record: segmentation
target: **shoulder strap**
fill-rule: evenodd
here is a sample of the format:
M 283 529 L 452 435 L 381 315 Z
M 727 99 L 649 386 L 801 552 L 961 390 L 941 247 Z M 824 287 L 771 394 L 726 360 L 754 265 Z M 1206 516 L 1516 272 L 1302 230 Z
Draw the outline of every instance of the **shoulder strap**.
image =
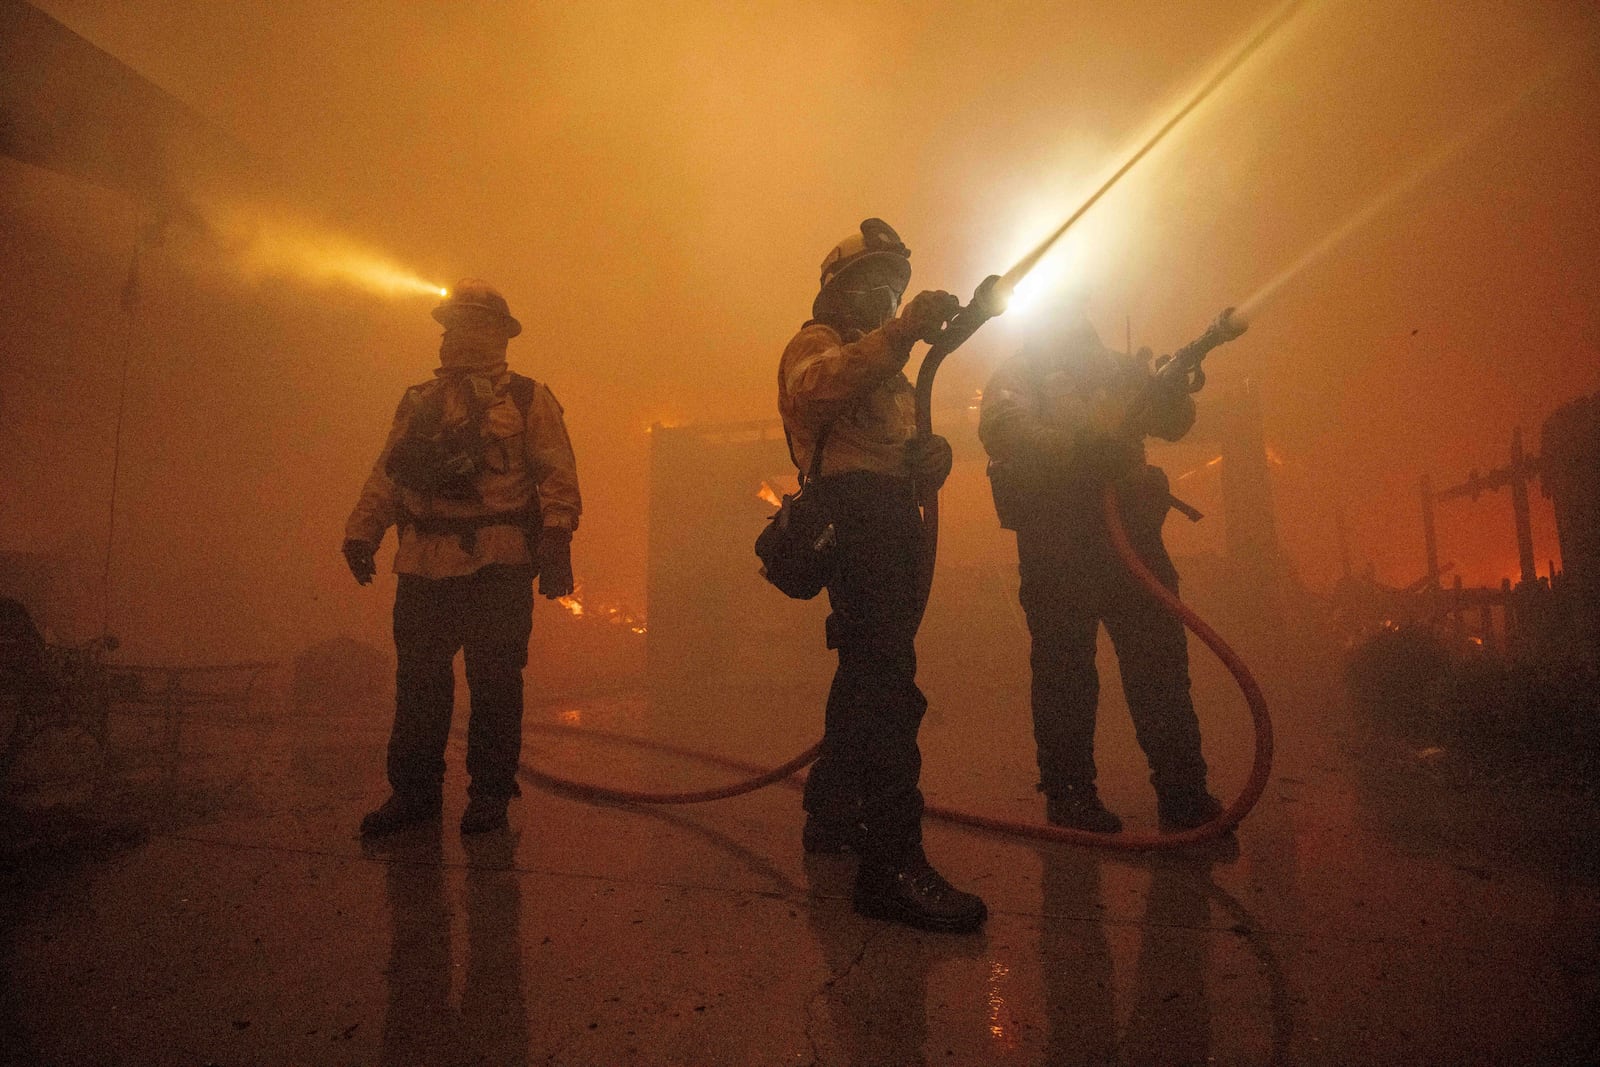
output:
M 517 407 L 525 423 L 530 410 L 539 384 L 533 379 L 513 371 L 509 372 L 508 391 Z
M 792 437 L 786 423 L 783 426 L 787 446 L 792 462 L 800 472 L 800 483 L 802 487 L 809 481 L 820 478 L 825 443 L 834 425 L 843 413 L 825 423 L 814 445 L 812 460 L 808 470 L 801 470 L 794 449 Z

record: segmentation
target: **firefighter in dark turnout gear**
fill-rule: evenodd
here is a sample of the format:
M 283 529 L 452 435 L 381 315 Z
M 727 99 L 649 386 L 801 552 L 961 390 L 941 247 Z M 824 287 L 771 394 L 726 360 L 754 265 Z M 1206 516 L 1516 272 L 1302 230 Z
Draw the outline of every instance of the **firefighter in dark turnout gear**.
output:
M 1101 493 L 1106 482 L 1115 485 L 1131 543 L 1161 582 L 1176 593 L 1179 579 L 1160 535 L 1172 499 L 1164 472 L 1146 463 L 1144 435 L 1178 441 L 1195 423 L 1194 380 L 1181 376 L 1156 388 L 1131 432 L 1125 421 L 1152 377 L 1147 349 L 1135 356 L 1107 350 L 1082 311 L 1057 310 L 1054 318 L 994 374 L 983 393 L 979 435 L 990 456 L 992 487 L 1002 526 L 1017 532 L 1021 600 L 1032 639 L 1032 709 L 1040 779 L 1049 823 L 1095 832 L 1116 833 L 1122 823 L 1098 798 L 1093 745 L 1099 682 L 1095 660 L 1098 629 L 1103 622 L 1113 642 L 1136 735 L 1151 768 L 1160 822 L 1171 829 L 1199 826 L 1217 814 L 1221 806 L 1208 791 L 1198 723 L 1191 699 L 1186 637 L 1181 623 L 1140 587 L 1116 556 L 1103 520 Z
M 836 529 L 840 563 L 828 586 L 832 612 L 827 621 L 827 644 L 840 658 L 827 703 L 822 750 L 806 785 L 804 847 L 810 853 L 854 851 L 860 856 L 853 900 L 857 912 L 929 929 L 959 932 L 975 929 L 987 917 L 984 902 L 949 885 L 929 864 L 922 849 L 919 728 L 927 703 L 916 684 L 915 636 L 920 616 L 918 491 L 935 491 L 949 473 L 952 453 L 944 438 L 916 439 L 913 388 L 902 371 L 916 340 L 930 340 L 960 306 L 954 297 L 944 292 L 920 292 L 895 316 L 910 277 L 909 250 L 882 220 L 868 219 L 825 258 L 812 318 L 786 346 L 778 373 L 778 405 L 800 470 L 808 469 L 819 438 L 823 438 L 821 474 L 814 487 L 829 504 Z
M 505 827 L 520 753 L 523 683 L 531 626 L 533 580 L 547 599 L 568 595 L 573 588 L 569 545 L 582 511 L 575 462 L 559 403 L 544 385 L 507 370 L 506 343 L 522 330 L 500 293 L 479 280 L 460 281 L 432 314 L 445 327 L 436 377 L 405 392 L 386 442 L 347 523 L 343 552 L 355 579 L 365 586 L 375 574 L 375 552 L 389 526 L 399 529 L 394 569 L 399 576 L 394 611 L 397 676 L 396 709 L 386 764 L 393 796 L 361 822 L 362 835 L 377 836 L 440 817 L 445 746 L 453 707 L 453 656 L 462 650 L 471 700 L 467 760 L 471 783 L 461 832 L 476 833 Z

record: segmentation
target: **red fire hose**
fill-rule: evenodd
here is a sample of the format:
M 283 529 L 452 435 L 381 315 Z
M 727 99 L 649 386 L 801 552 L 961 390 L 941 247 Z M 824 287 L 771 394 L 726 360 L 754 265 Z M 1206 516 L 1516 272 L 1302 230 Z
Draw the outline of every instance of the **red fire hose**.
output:
M 1178 848 L 1215 839 L 1231 831 L 1255 805 L 1264 790 L 1270 774 L 1273 747 L 1272 730 L 1265 699 L 1246 665 L 1218 634 L 1153 575 L 1129 542 L 1122 521 L 1115 488 L 1108 485 L 1103 494 L 1104 517 L 1114 548 L 1132 576 L 1218 656 L 1235 679 L 1249 707 L 1256 733 L 1252 770 L 1242 791 L 1216 818 L 1196 828 L 1174 833 L 1120 833 L 1112 835 L 980 815 L 938 805 L 926 805 L 925 813 L 936 818 L 989 831 L 1123 851 L 1144 851 Z M 775 768 L 765 769 L 744 762 L 653 741 L 574 727 L 550 727 L 563 732 L 699 759 L 753 775 L 720 787 L 695 791 L 657 792 L 623 789 L 575 781 L 521 763 L 518 774 L 523 780 L 597 802 L 667 805 L 698 803 L 735 797 L 789 778 L 818 758 L 820 742 Z M 999 278 L 985 280 L 974 300 L 953 319 L 922 361 L 916 389 L 917 431 L 931 434 L 931 394 L 934 377 L 944 358 L 998 310 L 990 297 Z M 921 574 L 924 607 L 931 584 L 938 540 L 938 501 L 936 492 L 923 502 L 924 547 Z
M 1001 833 L 1123 851 L 1143 851 L 1178 848 L 1215 839 L 1230 831 L 1246 816 L 1264 791 L 1270 772 L 1273 746 L 1272 730 L 1265 699 L 1245 663 L 1214 630 L 1156 579 L 1130 544 L 1122 523 L 1115 490 L 1108 486 L 1103 498 L 1106 523 L 1119 557 L 1139 583 L 1202 640 L 1219 657 L 1235 679 L 1248 704 L 1255 729 L 1255 751 L 1250 775 L 1242 791 L 1217 818 L 1197 828 L 1174 833 L 1108 835 L 1029 822 L 985 816 L 939 805 L 927 805 L 925 814 L 950 822 Z M 551 727 L 564 733 L 595 738 L 708 761 L 753 776 L 720 787 L 695 791 L 655 792 L 608 787 L 565 778 L 522 763 L 518 776 L 533 785 L 553 788 L 591 801 L 664 805 L 698 803 L 740 796 L 788 778 L 817 759 L 819 743 L 780 765 L 766 770 L 755 765 L 660 742 L 575 727 Z

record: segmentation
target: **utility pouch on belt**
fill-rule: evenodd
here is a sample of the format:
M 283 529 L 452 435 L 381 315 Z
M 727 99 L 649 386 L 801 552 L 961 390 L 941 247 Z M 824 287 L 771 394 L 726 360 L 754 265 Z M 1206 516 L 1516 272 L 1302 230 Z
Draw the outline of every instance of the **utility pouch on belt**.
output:
M 789 597 L 797 599 L 813 599 L 832 578 L 837 566 L 837 532 L 830 509 L 815 484 L 820 476 L 824 445 L 834 423 L 828 422 L 816 441 L 809 472 L 802 472 L 798 492 L 783 496 L 780 507 L 756 539 L 755 552 L 762 562 L 760 572 L 765 579 Z

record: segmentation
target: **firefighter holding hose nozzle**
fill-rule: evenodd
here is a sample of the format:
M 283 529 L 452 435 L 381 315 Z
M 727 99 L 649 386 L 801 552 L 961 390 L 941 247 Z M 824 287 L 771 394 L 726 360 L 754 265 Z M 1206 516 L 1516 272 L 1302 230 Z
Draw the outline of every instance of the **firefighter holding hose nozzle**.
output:
M 806 472 L 820 448 L 821 468 L 806 492 L 819 492 L 829 511 L 837 541 L 836 566 L 827 584 L 832 612 L 827 620 L 827 643 L 840 657 L 827 702 L 821 753 L 806 783 L 803 845 L 808 854 L 856 852 L 859 862 L 852 901 L 857 912 L 930 930 L 966 933 L 979 927 L 988 914 L 980 898 L 953 888 L 929 863 L 922 849 L 919 728 L 927 703 L 916 683 L 915 638 L 921 615 L 919 493 L 935 492 L 951 470 L 951 448 L 942 437 L 916 437 L 913 387 L 902 371 L 915 342 L 931 340 L 960 307 L 948 292 L 922 291 L 899 309 L 911 275 L 908 250 L 893 229 L 879 219 L 868 219 L 825 257 L 812 316 L 783 352 L 778 375 L 779 407 L 796 466 Z
M 1062 302 L 1032 334 L 1020 353 L 1001 365 L 984 389 L 978 433 L 990 457 L 989 472 L 1000 525 L 1017 533 L 1021 600 L 1031 634 L 1032 708 L 1040 781 L 1050 824 L 1096 833 L 1117 834 L 1123 823 L 1098 798 L 1093 744 L 1099 685 L 1095 656 L 1099 625 L 1104 624 L 1113 643 L 1138 742 L 1148 759 L 1162 830 L 1185 830 L 1206 824 L 1222 811 L 1209 789 L 1191 692 L 1184 626 L 1137 583 L 1115 554 L 1100 505 L 1104 486 L 1115 486 L 1131 543 L 1161 583 L 1176 594 L 1179 578 L 1161 538 L 1162 525 L 1173 500 L 1165 472 L 1145 462 L 1145 435 L 1176 442 L 1190 430 L 1197 414 L 1193 394 L 1204 381 L 1198 360 L 1206 350 L 1243 333 L 1244 324 L 1224 313 L 1202 339 L 1152 369 L 1148 349 L 1131 356 L 1106 349 L 1078 301 Z
M 466 764 L 470 777 L 469 802 L 460 824 L 463 835 L 505 828 L 508 802 L 516 794 L 523 707 L 523 677 L 531 629 L 533 580 L 547 599 L 568 595 L 574 589 L 569 545 L 582 511 L 575 462 L 560 405 L 546 386 L 507 369 L 507 342 L 522 331 L 502 295 L 487 283 L 467 278 L 450 291 L 432 315 L 444 328 L 435 377 L 404 393 L 387 440 L 347 522 L 343 553 L 356 581 L 368 585 L 375 572 L 374 553 L 390 525 L 399 531 L 394 567 L 399 576 L 393 615 L 397 662 L 396 710 L 386 760 L 392 797 L 362 820 L 361 835 L 373 838 L 439 819 L 454 688 L 453 659 L 462 650 L 471 701 Z

